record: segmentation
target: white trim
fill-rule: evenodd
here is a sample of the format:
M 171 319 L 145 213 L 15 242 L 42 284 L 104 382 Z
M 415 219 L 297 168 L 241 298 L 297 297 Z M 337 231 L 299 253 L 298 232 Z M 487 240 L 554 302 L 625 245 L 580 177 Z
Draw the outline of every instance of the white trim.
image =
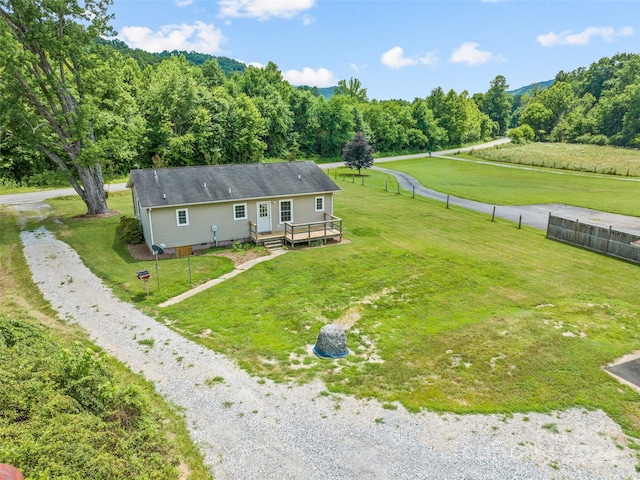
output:
M 178 227 L 188 226 L 189 224 L 189 215 L 188 208 L 178 208 L 180 209 L 176 209 L 176 223 Z M 181 224 L 180 219 L 180 215 L 181 211 L 185 213 L 185 218 L 186 222 Z
M 286 222 L 290 222 L 292 223 L 294 218 L 293 215 L 293 200 L 291 199 L 281 199 L 279 202 L 279 224 L 283 224 Z M 283 211 L 282 210 L 282 205 L 285 201 L 290 203 L 290 219 L 286 220 L 283 221 L 282 216 Z
M 318 212 L 325 211 L 325 197 L 323 196 L 317 196 L 316 198 L 315 196 L 314 205 L 315 211 Z M 318 205 L 318 200 L 321 200 L 322 202 L 321 208 L 319 210 Z
M 233 212 L 233 216 L 234 220 L 246 220 L 248 217 L 248 208 L 247 203 L 236 203 L 232 205 Z M 240 207 L 241 205 L 244 209 L 244 216 L 241 217 L 237 216 L 237 214 L 236 207 Z

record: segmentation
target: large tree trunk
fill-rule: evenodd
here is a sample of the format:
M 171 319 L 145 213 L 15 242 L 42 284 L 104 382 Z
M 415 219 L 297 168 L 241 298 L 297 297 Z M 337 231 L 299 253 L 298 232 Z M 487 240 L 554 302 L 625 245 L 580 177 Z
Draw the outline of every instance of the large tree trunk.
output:
M 82 185 L 81 190 L 79 194 L 87 206 L 87 214 L 92 215 L 106 214 L 109 210 L 106 201 L 106 194 L 104 189 L 104 185 L 101 167 L 100 163 L 97 163 L 90 167 L 78 167 L 78 171 Z
M 106 214 L 109 210 L 106 201 L 106 193 L 104 189 L 104 185 L 101 164 L 98 162 L 90 166 L 84 166 L 78 162 L 78 151 L 80 148 L 80 142 L 72 145 L 67 144 L 66 154 L 72 159 L 73 169 L 69 168 L 62 158 L 42 145 L 39 145 L 39 149 L 57 166 L 66 174 L 72 186 L 87 206 L 87 214 L 92 215 Z M 80 184 L 74 175 L 73 171 L 77 172 Z

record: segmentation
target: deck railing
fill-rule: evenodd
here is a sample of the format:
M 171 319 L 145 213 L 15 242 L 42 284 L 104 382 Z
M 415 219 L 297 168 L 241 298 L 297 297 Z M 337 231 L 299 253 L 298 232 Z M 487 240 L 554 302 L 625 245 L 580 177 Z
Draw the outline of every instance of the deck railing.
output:
M 284 240 L 288 243 L 292 245 L 305 242 L 310 243 L 314 241 L 326 241 L 327 239 L 342 238 L 342 219 L 331 214 L 325 213 L 324 216 L 325 220 L 321 221 L 300 223 L 296 224 L 288 222 L 284 222 Z
M 285 242 L 293 246 L 297 243 L 311 243 L 315 241 L 320 241 L 324 242 L 329 239 L 342 238 L 342 219 L 331 214 L 324 212 L 324 220 L 311 222 L 298 223 L 284 222 L 284 231 L 265 234 L 260 234 L 257 230 L 257 224 L 249 220 L 250 238 L 257 243 L 267 238 L 271 239 L 280 238 Z

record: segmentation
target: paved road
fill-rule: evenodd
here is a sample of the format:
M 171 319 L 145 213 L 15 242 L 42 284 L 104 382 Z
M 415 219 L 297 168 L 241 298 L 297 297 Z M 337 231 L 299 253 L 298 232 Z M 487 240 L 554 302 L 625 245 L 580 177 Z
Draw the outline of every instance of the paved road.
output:
M 561 204 L 546 204 L 515 206 L 498 206 L 457 197 L 449 196 L 448 204 L 491 215 L 495 214 L 496 218 L 500 218 L 517 223 L 521 221 L 525 225 L 546 231 L 549 214 L 561 217 L 607 228 L 611 226 L 616 230 L 633 234 L 640 235 L 640 218 L 636 217 L 615 214 Z M 405 173 L 375 166 L 372 168 L 396 176 L 402 188 L 410 191 L 415 188 L 415 194 L 445 202 L 447 202 L 447 195 L 425 187 L 413 177 Z
M 18 194 L 0 195 L 0 205 L 20 205 L 41 203 L 51 198 L 75 195 L 78 195 L 73 188 L 62 188 L 64 189 L 45 190 L 36 192 L 22 193 Z M 117 184 L 111 184 L 104 186 L 110 191 L 118 191 L 126 189 L 125 183 L 119 183 Z

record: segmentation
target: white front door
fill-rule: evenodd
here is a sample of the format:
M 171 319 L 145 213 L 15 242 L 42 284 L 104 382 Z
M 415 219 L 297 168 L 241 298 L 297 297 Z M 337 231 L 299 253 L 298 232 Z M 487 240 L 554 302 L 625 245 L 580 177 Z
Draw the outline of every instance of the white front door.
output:
M 258 218 L 257 219 L 257 229 L 258 233 L 269 232 L 272 230 L 271 221 L 271 202 L 258 202 L 257 205 Z

